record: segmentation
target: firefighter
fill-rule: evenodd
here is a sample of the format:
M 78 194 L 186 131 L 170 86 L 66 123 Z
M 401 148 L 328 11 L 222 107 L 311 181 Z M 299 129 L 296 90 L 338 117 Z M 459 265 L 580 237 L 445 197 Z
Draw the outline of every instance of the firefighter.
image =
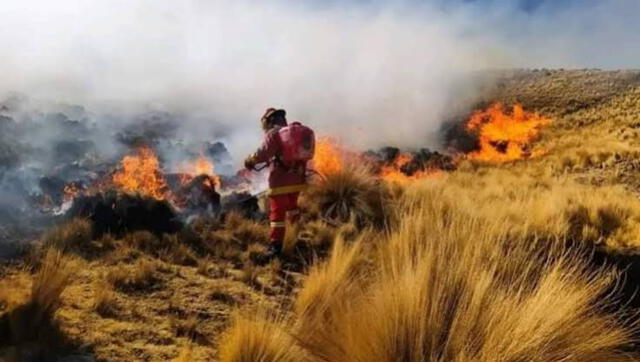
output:
M 262 128 L 265 134 L 262 144 L 257 151 L 245 159 L 245 168 L 253 170 L 257 164 L 265 163 L 269 165 L 269 188 L 268 193 L 269 201 L 270 245 L 265 257 L 260 261 L 265 263 L 281 256 L 285 234 L 286 221 L 297 222 L 299 216 L 298 199 L 300 192 L 306 188 L 306 172 L 307 162 L 312 159 L 315 145 L 314 135 L 312 130 L 298 122 L 294 122 L 289 125 L 286 119 L 286 111 L 282 109 L 268 108 L 261 119 Z

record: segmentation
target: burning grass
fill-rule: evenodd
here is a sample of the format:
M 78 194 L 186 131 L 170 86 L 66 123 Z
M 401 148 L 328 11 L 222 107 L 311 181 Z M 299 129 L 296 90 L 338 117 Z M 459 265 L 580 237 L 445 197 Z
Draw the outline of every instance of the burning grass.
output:
M 505 162 L 534 157 L 545 152 L 540 149 L 532 149 L 532 143 L 537 140 L 541 128 L 551 123 L 551 120 L 536 113 L 525 112 L 520 104 L 515 104 L 511 113 L 506 113 L 499 102 L 482 111 L 476 111 L 466 124 L 467 130 L 478 133 L 479 149 L 467 155 L 470 159 L 486 162 Z
M 313 169 L 321 175 L 326 176 L 341 172 L 344 168 L 345 157 L 347 156 L 347 151 L 340 146 L 337 141 L 331 138 L 321 138 L 316 141 L 315 155 L 312 164 Z
M 140 147 L 135 150 L 135 154 L 126 156 L 121 160 L 121 169 L 113 175 L 112 183 L 125 192 L 133 194 L 139 194 L 160 200 L 166 198 L 168 188 L 161 169 L 159 160 L 153 150 L 149 147 Z

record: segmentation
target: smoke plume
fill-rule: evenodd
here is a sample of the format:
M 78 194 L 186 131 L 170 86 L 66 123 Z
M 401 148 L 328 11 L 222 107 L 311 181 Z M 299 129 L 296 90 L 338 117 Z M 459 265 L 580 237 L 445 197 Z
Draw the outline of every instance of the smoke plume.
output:
M 3 72 L 0 93 L 19 92 L 33 99 L 82 105 L 93 112 L 93 122 L 109 122 L 98 127 L 108 131 L 111 125 L 138 119 L 134 115 L 151 111 L 172 113 L 179 120 L 177 132 L 193 141 L 224 139 L 237 162 L 259 142 L 260 132 L 256 122 L 266 106 L 284 106 L 292 117 L 316 127 L 318 133 L 339 136 L 343 141 L 363 148 L 387 145 L 439 147 L 437 132 L 453 101 L 462 102 L 472 95 L 474 85 L 469 75 L 487 68 L 522 67 L 628 67 L 638 63 L 640 34 L 635 17 L 640 8 L 638 1 L 508 1 L 504 0 L 448 1 L 263 1 L 209 1 L 127 0 L 99 1 L 65 0 L 55 1 L 5 1 L 0 9 L 0 62 Z

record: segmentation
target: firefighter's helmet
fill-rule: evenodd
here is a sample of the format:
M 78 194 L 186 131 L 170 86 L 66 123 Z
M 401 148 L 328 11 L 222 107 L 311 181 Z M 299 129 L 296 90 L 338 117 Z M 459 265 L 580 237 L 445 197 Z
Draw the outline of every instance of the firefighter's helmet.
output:
M 286 116 L 286 112 L 284 109 L 268 108 L 265 112 L 261 119 L 261 125 L 264 131 L 268 131 L 275 126 L 287 126 Z

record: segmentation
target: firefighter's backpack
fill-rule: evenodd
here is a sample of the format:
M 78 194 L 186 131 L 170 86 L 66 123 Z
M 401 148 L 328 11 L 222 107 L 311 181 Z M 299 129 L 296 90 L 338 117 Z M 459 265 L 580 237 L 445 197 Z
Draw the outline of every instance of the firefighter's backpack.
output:
M 305 126 L 298 122 L 293 122 L 290 125 L 283 127 L 278 131 L 282 148 L 281 160 L 288 164 L 292 164 L 309 161 L 313 159 L 315 148 L 315 136 L 313 130 Z

